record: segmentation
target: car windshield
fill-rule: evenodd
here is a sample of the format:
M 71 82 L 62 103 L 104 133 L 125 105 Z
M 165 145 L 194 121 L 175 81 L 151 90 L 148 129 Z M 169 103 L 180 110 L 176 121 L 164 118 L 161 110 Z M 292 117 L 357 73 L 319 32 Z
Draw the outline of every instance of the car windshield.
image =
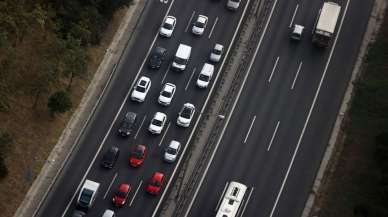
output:
M 167 153 L 169 154 L 176 155 L 177 152 L 176 149 L 174 149 L 170 147 L 169 146 L 166 150 Z
M 178 63 L 176 64 L 182 64 L 180 65 L 185 64 L 186 60 L 178 57 L 175 57 L 174 62 Z
M 204 28 L 204 23 L 197 21 L 195 25 L 196 26 L 200 28 Z
M 163 28 L 171 30 L 173 27 L 173 25 L 169 23 L 164 23 Z
M 152 125 L 161 126 L 162 125 L 162 121 L 155 119 L 152 120 Z
M 91 198 L 93 194 L 93 191 L 92 191 L 88 189 L 84 189 L 82 192 L 81 196 L 80 197 L 80 202 L 86 205 L 88 205 L 90 202 Z
M 191 109 L 190 109 L 186 107 L 185 107 L 181 113 L 181 117 L 188 119 L 190 118 L 191 114 Z
M 212 52 L 215 54 L 220 55 L 221 55 L 221 50 L 215 49 L 214 48 Z
M 205 81 L 209 81 L 209 76 L 202 74 L 200 74 L 198 78 L 200 80 Z
M 163 91 L 161 95 L 168 98 L 171 98 L 172 94 L 171 92 Z
M 141 92 L 145 92 L 146 88 L 142 86 L 137 86 L 136 89 L 136 91 Z
M 142 158 L 143 152 L 141 149 L 137 149 L 132 152 L 134 153 L 132 153 L 135 158 L 140 159 Z
M 126 193 L 119 191 L 118 191 L 116 195 L 117 197 L 124 198 L 126 197 Z

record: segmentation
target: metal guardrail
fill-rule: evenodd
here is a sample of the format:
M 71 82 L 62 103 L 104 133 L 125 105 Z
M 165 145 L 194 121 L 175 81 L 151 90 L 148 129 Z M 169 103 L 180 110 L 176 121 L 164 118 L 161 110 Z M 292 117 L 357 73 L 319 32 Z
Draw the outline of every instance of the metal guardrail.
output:
M 269 14 L 269 7 L 271 6 L 272 0 L 254 0 L 250 8 L 245 21 L 249 19 L 255 19 L 254 26 L 258 26 L 252 32 L 250 36 L 243 55 L 242 60 L 239 64 L 235 73 L 232 84 L 227 93 L 223 98 L 221 107 L 218 114 L 226 114 L 230 111 L 237 93 L 250 61 L 254 53 L 254 51 L 260 39 L 265 21 Z M 172 217 L 182 217 L 186 211 L 189 201 L 193 196 L 197 185 L 205 169 L 217 141 L 220 136 L 224 122 L 222 119 L 217 118 L 215 123 L 212 128 L 207 143 L 202 151 L 200 159 L 196 163 L 193 172 L 190 176 L 189 181 L 182 187 L 177 196 L 176 207 L 173 213 Z M 232 46 L 232 49 L 239 45 L 238 39 Z M 244 31 L 244 25 L 238 36 L 240 38 Z M 205 114 L 210 114 L 210 105 L 206 110 Z M 206 118 L 207 115 L 203 116 Z

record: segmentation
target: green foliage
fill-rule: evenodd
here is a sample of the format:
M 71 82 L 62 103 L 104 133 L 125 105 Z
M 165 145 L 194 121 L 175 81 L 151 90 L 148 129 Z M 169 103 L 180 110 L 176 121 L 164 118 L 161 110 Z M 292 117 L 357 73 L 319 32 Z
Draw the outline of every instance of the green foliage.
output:
M 72 103 L 70 97 L 70 92 L 61 90 L 56 92 L 49 97 L 48 103 L 48 107 L 52 115 L 53 115 L 56 113 L 65 113 L 65 112 L 70 110 L 72 106 Z

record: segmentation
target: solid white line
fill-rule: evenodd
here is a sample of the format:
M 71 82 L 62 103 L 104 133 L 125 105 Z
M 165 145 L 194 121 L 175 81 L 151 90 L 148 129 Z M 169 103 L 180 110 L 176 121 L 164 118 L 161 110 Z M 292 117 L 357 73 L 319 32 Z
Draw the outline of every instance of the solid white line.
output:
M 223 190 L 221 196 L 220 196 L 215 209 L 215 212 L 217 212 L 217 211 L 222 199 L 223 199 L 224 195 L 225 192 L 228 185 L 228 182 L 226 182 Z
M 171 123 L 172 122 L 169 122 L 165 131 L 161 139 L 159 144 L 157 145 L 160 147 L 165 137 L 165 135 L 166 135 Z
M 215 20 L 215 21 L 211 29 L 210 33 L 208 37 L 210 40 L 213 31 L 217 23 L 219 18 L 217 16 Z
M 190 77 L 185 87 L 185 91 L 186 91 L 194 74 L 196 70 L 196 68 L 194 68 Z
M 76 196 L 79 190 L 90 170 L 95 161 L 105 142 L 112 129 L 114 124 L 117 120 L 117 119 L 125 104 L 130 94 L 133 87 L 139 76 L 150 53 L 153 46 L 154 45 L 159 34 L 159 32 L 157 32 L 152 42 L 140 67 L 129 89 L 118 111 L 112 122 L 97 151 L 90 164 L 75 191 L 73 195 L 69 201 L 66 207 L 61 216 L 62 217 L 64 217 L 72 202 Z M 172 0 L 171 3 L 166 12 L 165 17 L 167 16 L 175 0 Z
M 278 56 L 272 70 L 270 76 L 268 80 L 268 82 L 271 82 L 272 77 L 274 72 L 275 71 L 280 57 Z
M 318 87 L 316 92 L 311 106 L 307 117 L 297 144 L 292 157 L 288 168 L 284 178 L 282 182 L 281 188 L 280 188 L 276 199 L 270 214 L 270 217 L 273 217 L 275 211 L 279 200 L 282 193 L 290 172 L 293 166 L 294 161 L 304 135 L 305 131 L 310 120 L 311 115 L 318 97 L 320 90 L 321 87 L 326 75 L 328 67 L 330 63 L 337 41 L 339 35 L 343 24 L 344 19 L 346 15 L 350 0 L 348 0 L 346 4 L 345 10 L 341 20 L 339 28 L 329 55 L 328 60 L 326 64 Z
M 138 191 L 140 188 L 143 182 L 142 180 L 141 180 L 135 192 L 135 193 L 132 198 L 129 204 L 129 207 L 131 207 L 134 200 L 138 192 Z
M 170 63 L 161 81 L 161 83 L 162 85 L 167 75 L 170 70 L 171 65 Z
M 240 217 L 242 217 L 244 213 L 249 202 L 251 196 L 254 190 L 254 187 L 252 187 L 247 199 L 246 203 L 245 203 L 241 213 Z
M 105 199 L 113 183 L 117 177 L 118 173 L 116 172 L 108 187 L 108 188 L 105 193 L 103 199 Z
M 245 138 L 243 143 L 245 144 L 248 138 L 251 131 L 251 130 L 256 118 L 256 115 L 255 115 L 252 120 L 248 131 Z
M 145 115 L 136 133 L 134 139 L 136 139 L 141 128 L 146 118 L 146 115 Z
M 293 22 L 298 9 L 299 5 L 297 4 L 292 17 L 291 21 L 289 25 L 289 28 L 291 28 Z
M 249 4 L 250 0 L 247 0 L 247 2 L 234 33 L 230 44 L 229 45 L 221 64 L 218 70 L 218 72 L 215 78 L 215 80 L 210 90 L 199 114 L 195 124 L 192 130 L 184 148 L 180 157 L 173 171 L 173 172 L 168 181 L 165 189 L 162 194 L 154 211 L 151 217 L 155 217 L 159 208 L 168 189 L 181 162 L 194 133 L 199 123 L 199 121 L 204 111 L 212 93 L 218 80 L 221 70 L 222 70 L 228 56 L 231 48 L 231 44 L 234 42 L 237 35 L 237 31 L 240 27 L 243 19 L 246 12 L 247 7 Z M 188 212 L 187 212 L 185 216 L 187 216 Z M 191 202 L 190 207 L 192 206 Z M 190 208 L 187 210 L 189 211 Z
M 205 177 L 219 146 L 221 139 L 223 136 L 227 127 L 234 110 L 236 106 L 238 100 L 242 92 L 242 90 L 244 86 L 249 75 L 257 54 L 262 42 L 264 36 L 268 27 L 268 25 L 270 21 L 275 7 L 276 7 L 277 3 L 278 0 L 275 0 L 268 19 L 264 28 L 263 33 L 255 50 L 254 55 L 250 63 L 246 74 L 243 81 L 242 85 L 241 85 L 235 101 L 234 102 L 231 110 L 230 115 L 227 116 L 226 122 L 222 130 L 221 135 L 218 139 L 217 143 L 213 151 L 209 161 L 202 176 L 191 201 L 190 202 L 187 210 L 184 216 L 185 217 L 187 217 L 193 204 L 194 200 L 195 200 L 200 188 L 201 187 Z M 245 13 L 246 8 L 249 4 L 249 0 L 248 1 L 245 8 L 243 13 Z M 227 58 L 224 58 L 224 62 L 225 60 Z M 244 17 L 244 14 L 241 16 Z
M 269 151 L 276 135 L 280 122 L 281 121 L 278 121 L 274 131 L 272 137 L 268 146 L 267 151 Z
M 303 63 L 301 61 L 300 63 L 297 70 L 296 74 L 291 87 L 291 90 L 293 90 L 297 79 L 300 71 Z
M 195 14 L 195 11 L 193 11 L 189 21 L 185 29 L 185 32 L 187 32 L 189 27 L 191 24 L 193 18 Z

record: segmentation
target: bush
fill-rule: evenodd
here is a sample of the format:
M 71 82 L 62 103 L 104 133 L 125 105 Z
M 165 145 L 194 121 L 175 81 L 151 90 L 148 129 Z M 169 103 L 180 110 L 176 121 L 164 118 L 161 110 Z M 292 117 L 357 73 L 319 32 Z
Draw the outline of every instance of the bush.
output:
M 56 92 L 49 97 L 48 103 L 48 107 L 52 115 L 53 115 L 56 113 L 63 113 L 71 109 L 72 105 L 72 104 L 70 97 L 70 93 L 67 91 L 61 90 Z

